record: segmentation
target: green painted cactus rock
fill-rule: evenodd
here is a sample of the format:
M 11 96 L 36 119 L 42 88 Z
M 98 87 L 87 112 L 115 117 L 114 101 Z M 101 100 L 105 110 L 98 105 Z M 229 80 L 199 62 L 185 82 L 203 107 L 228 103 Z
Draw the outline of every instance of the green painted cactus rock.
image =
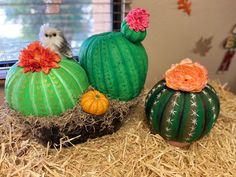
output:
M 139 32 L 130 29 L 125 19 L 122 25 L 122 32 L 109 32 L 96 35 L 89 38 L 82 44 L 79 55 L 81 65 L 83 66 L 87 73 L 92 86 L 101 92 L 102 92 L 112 98 L 121 100 L 126 101 L 130 100 L 138 96 L 143 88 L 145 83 L 148 66 L 148 57 L 144 47 L 140 42 L 145 38 L 146 34 L 146 30 Z
M 5 90 L 6 100 L 10 107 L 15 110 L 27 116 L 31 115 L 34 116 L 56 116 L 61 114 L 67 110 L 73 108 L 76 104 L 81 94 L 88 88 L 89 84 L 87 76 L 83 68 L 77 63 L 71 60 L 64 59 L 59 62 L 60 67 L 56 69 L 51 69 L 50 73 L 46 74 L 42 72 L 30 72 L 24 73 L 24 69 L 20 67 L 16 64 L 12 66 L 7 75 L 5 86 Z
M 150 91 L 146 99 L 145 111 L 147 116 L 148 121 L 153 133 L 157 133 L 167 140 L 179 142 L 186 142 L 190 143 L 199 139 L 208 134 L 216 121 L 220 110 L 220 106 L 219 99 L 214 88 L 207 84 L 205 88 L 200 92 L 196 93 L 190 92 L 176 91 L 171 89 L 166 86 L 166 82 L 162 80 L 155 85 Z

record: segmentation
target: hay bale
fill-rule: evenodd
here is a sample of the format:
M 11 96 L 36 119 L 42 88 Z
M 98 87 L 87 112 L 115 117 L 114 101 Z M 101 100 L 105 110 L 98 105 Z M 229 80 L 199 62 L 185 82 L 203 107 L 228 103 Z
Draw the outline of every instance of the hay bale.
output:
M 145 122 L 144 104 L 140 103 L 128 116 L 122 127 L 115 133 L 95 139 L 86 142 L 69 148 L 62 148 L 62 143 L 59 149 L 51 149 L 40 144 L 23 132 L 21 125 L 15 123 L 7 120 L 11 119 L 8 113 L 1 109 L 0 114 L 1 119 L 0 130 L 1 137 L 0 141 L 1 145 L 0 150 L 0 172 L 1 176 L 36 176 L 34 177 L 47 176 L 51 177 L 60 176 L 77 176 L 96 177 L 100 176 L 107 177 L 113 176 L 117 177 L 130 176 L 148 176 L 152 177 L 159 176 L 210 176 L 222 176 L 226 177 L 235 176 L 236 172 L 236 118 L 236 96 L 226 91 L 219 84 L 213 84 L 220 94 L 221 104 L 221 114 L 210 134 L 202 139 L 192 144 L 189 149 L 181 149 L 169 145 L 158 135 L 151 134 Z

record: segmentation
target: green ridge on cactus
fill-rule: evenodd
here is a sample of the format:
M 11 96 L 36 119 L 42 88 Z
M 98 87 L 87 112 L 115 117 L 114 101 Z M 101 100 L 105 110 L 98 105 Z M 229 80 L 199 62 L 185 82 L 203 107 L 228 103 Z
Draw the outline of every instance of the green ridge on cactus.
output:
M 56 69 L 51 69 L 50 74 L 45 74 L 42 72 L 30 72 L 24 73 L 24 69 L 17 66 L 17 63 L 11 67 L 11 68 L 8 72 L 5 85 L 5 93 L 7 102 L 10 107 L 20 112 L 24 115 L 41 116 L 50 116 L 59 115 L 69 109 L 75 106 L 81 94 L 88 88 L 89 84 L 88 79 L 86 73 L 80 65 L 72 60 L 63 59 L 59 63 L 60 67 Z
M 197 140 L 208 134 L 216 121 L 219 115 L 220 107 L 219 99 L 213 87 L 208 84 L 201 92 L 197 93 L 184 92 L 180 91 L 176 91 L 166 87 L 164 79 L 155 85 L 150 91 L 146 99 L 145 110 L 149 124 L 152 129 L 153 133 L 159 134 L 165 139 L 173 141 L 182 142 L 192 142 Z
M 96 35 L 89 38 L 82 44 L 79 55 L 81 65 L 83 66 L 87 73 L 92 86 L 101 92 L 102 92 L 112 98 L 121 100 L 126 101 L 130 100 L 138 96 L 143 88 L 145 83 L 148 66 L 148 59 L 145 48 L 143 46 L 140 42 L 133 43 L 134 38 L 139 41 L 144 38 L 146 33 L 142 32 L 138 33 L 134 32 L 134 37 L 130 37 L 133 39 L 131 42 L 129 37 L 125 37 L 123 33 L 119 32 L 109 32 Z M 128 32 L 131 30 L 125 30 Z M 136 37 L 140 35 L 142 37 Z

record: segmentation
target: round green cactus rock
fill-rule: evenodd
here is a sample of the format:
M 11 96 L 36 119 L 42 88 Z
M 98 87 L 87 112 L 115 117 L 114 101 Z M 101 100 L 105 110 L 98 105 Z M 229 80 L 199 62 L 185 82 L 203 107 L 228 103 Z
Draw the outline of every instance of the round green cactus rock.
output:
M 117 99 L 127 101 L 132 99 L 138 96 L 143 88 L 145 81 L 147 72 L 148 64 L 148 58 L 145 49 L 141 43 L 134 43 L 130 41 L 119 32 L 109 32 L 93 36 L 87 39 L 82 45 L 79 56 L 81 64 L 87 73 L 92 86 L 114 99 Z
M 201 92 L 195 93 L 176 91 L 166 87 L 166 83 L 163 79 L 155 85 L 148 94 L 146 101 L 145 110 L 147 117 L 148 121 L 153 132 L 161 135 L 164 139 L 172 141 L 190 143 L 197 140 L 201 138 L 205 135 L 209 133 L 215 122 L 219 114 L 220 108 L 219 98 L 218 97 L 215 90 L 208 83 L 206 86 Z
M 59 62 L 60 67 L 56 69 L 51 69 L 48 75 L 42 72 L 30 72 L 24 73 L 24 69 L 20 67 L 16 64 L 12 66 L 7 75 L 5 86 L 5 90 L 6 100 L 10 107 L 15 110 L 18 111 L 24 115 L 41 116 L 50 116 L 59 115 L 69 109 L 75 106 L 81 94 L 88 88 L 89 84 L 87 76 L 85 72 L 81 66 L 77 63 L 71 60 L 64 59 Z

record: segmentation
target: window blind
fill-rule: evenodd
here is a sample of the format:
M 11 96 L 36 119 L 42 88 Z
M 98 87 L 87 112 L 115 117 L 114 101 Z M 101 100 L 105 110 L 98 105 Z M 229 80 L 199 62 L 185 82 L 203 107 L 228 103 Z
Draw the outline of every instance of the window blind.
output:
M 131 0 L 16 0 L 0 0 L 0 72 L 6 69 L 18 60 L 19 54 L 22 48 L 26 47 L 29 43 L 38 39 L 39 30 L 41 25 L 47 23 L 51 24 L 60 29 L 64 32 L 65 36 L 72 46 L 73 55 L 78 55 L 79 47 L 85 39 L 94 34 L 109 31 L 119 31 L 122 20 L 129 10 Z M 0 74 L 0 79 L 4 77 L 4 74 Z

